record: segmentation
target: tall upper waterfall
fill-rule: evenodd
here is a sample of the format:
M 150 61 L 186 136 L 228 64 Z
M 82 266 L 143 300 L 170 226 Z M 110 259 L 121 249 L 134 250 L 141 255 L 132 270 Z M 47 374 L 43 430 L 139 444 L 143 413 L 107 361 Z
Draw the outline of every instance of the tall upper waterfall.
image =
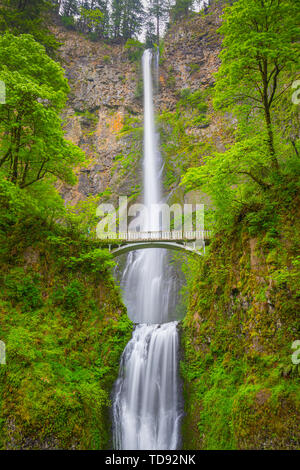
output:
M 167 293 L 172 291 L 172 279 L 166 273 L 166 250 L 160 249 L 147 249 L 129 254 L 126 267 L 123 274 L 122 284 L 125 291 L 125 301 L 127 305 L 130 318 L 135 322 L 142 323 L 160 323 L 168 321 L 168 314 L 171 307 L 172 297 Z M 153 103 L 152 66 L 152 51 L 145 50 L 143 57 L 144 105 L 144 151 L 143 174 L 144 204 L 147 209 L 148 217 L 143 220 L 142 231 L 160 231 L 159 220 L 156 209 L 162 198 L 162 185 L 160 176 L 162 164 L 160 153 L 158 147 L 158 137 L 155 131 Z
M 174 308 L 172 290 L 173 280 L 168 277 L 167 257 L 166 250 L 158 249 L 148 249 L 129 253 L 122 281 L 125 299 L 130 318 L 137 324 L 132 337 L 124 350 L 121 361 L 119 376 L 115 385 L 113 413 L 114 444 L 116 449 L 145 450 L 174 449 L 178 448 L 181 409 L 178 376 L 178 341 L 177 322 L 169 322 L 170 309 Z M 160 229 L 155 206 L 162 201 L 161 168 L 162 164 L 158 144 L 158 137 L 155 131 L 153 103 L 152 60 L 152 50 L 146 50 L 143 55 L 144 107 L 144 203 L 148 210 L 148 217 L 144 220 L 142 230 L 156 231 Z

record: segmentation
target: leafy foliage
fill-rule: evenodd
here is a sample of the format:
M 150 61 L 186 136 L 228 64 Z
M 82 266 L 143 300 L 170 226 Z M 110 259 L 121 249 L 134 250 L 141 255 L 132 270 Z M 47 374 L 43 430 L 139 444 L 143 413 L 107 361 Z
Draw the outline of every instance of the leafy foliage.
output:
M 79 234 L 71 233 L 72 238 L 66 236 L 66 228 L 57 226 L 50 230 L 42 220 L 29 220 L 26 214 L 26 220 L 19 220 L 6 238 L 1 239 L 2 251 L 0 255 L 2 269 L 0 279 L 0 339 L 6 343 L 7 365 L 0 368 L 0 448 L 53 448 L 102 449 L 108 446 L 110 437 L 109 414 L 111 388 L 117 374 L 120 356 L 131 333 L 131 324 L 121 303 L 119 293 L 109 274 L 109 254 L 95 249 L 95 242 L 77 238 Z
M 50 175 L 72 184 L 76 181 L 73 172 L 73 166 L 84 160 L 84 154 L 79 148 L 64 139 L 59 111 L 63 108 L 69 88 L 61 67 L 46 55 L 44 48 L 29 35 L 23 35 L 16 37 L 10 34 L 6 34 L 0 38 L 0 79 L 6 83 L 7 89 L 7 102 L 0 107 L 0 132 L 2 136 L 0 147 L 0 167 L 8 180 L 21 188 L 25 188 Z
M 287 208 L 278 210 L 276 225 L 280 238 L 274 233 L 256 234 L 256 239 L 251 239 L 248 232 L 246 221 L 242 221 L 233 234 L 221 233 L 216 236 L 205 257 L 189 262 L 185 268 L 187 272 L 188 312 L 182 324 L 184 357 L 181 363 L 181 370 L 185 383 L 185 406 L 186 416 L 183 423 L 184 448 L 203 449 L 296 449 L 299 445 L 299 430 L 297 424 L 300 412 L 299 387 L 300 366 L 291 363 L 292 344 L 299 330 L 299 318 L 295 313 L 299 308 L 299 205 L 297 200 Z
M 28 274 L 24 277 L 24 272 L 22 268 L 13 269 L 9 275 L 5 277 L 4 286 L 5 284 L 6 294 L 7 298 L 14 302 L 22 302 L 22 309 L 26 311 L 26 310 L 35 309 L 41 306 L 42 302 L 39 284 L 40 280 L 38 274 Z
M 208 98 L 207 93 L 199 90 L 193 92 L 188 88 L 181 90 L 179 99 L 176 106 L 176 110 L 163 112 L 159 117 L 159 124 L 161 132 L 161 144 L 166 162 L 166 173 L 165 182 L 166 186 L 171 187 L 175 184 L 179 185 L 181 174 L 201 159 L 203 155 L 208 154 L 212 148 L 212 144 L 200 140 L 197 131 L 208 126 L 209 120 L 207 113 L 208 109 L 207 100 Z M 173 170 L 175 166 L 177 171 Z
M 111 260 L 111 256 L 109 252 L 98 248 L 87 253 L 85 253 L 78 257 L 70 257 L 69 266 L 74 269 L 78 269 L 80 268 L 82 272 L 105 272 L 109 270 L 115 264 Z
M 214 98 L 215 108 L 229 112 L 235 119 L 235 142 L 222 153 L 212 152 L 204 157 L 204 165 L 188 169 L 182 180 L 187 189 L 201 188 L 211 196 L 216 207 L 216 218 L 219 228 L 230 227 L 249 212 L 271 208 L 274 200 L 279 200 L 287 205 L 299 188 L 300 163 L 299 158 L 299 118 L 299 114 L 291 100 L 291 83 L 295 79 L 300 57 L 298 36 L 299 6 L 289 0 L 278 2 L 267 0 L 260 2 L 239 0 L 225 10 L 224 21 L 219 31 L 224 37 L 221 55 L 222 64 L 217 75 Z M 283 114 L 289 115 L 288 119 L 284 119 Z
M 132 61 L 137 61 L 141 59 L 142 54 L 144 50 L 144 45 L 140 42 L 138 40 L 132 39 L 128 39 L 124 47 L 128 52 L 129 59 Z
M 54 56 L 60 44 L 48 28 L 50 18 L 55 9 L 54 1 L 50 3 L 48 0 L 25 0 L 21 1 L 15 0 L 5 0 L 1 2 L 0 9 L 0 32 L 9 32 L 16 36 L 22 34 L 29 34 L 33 36 L 35 40 L 43 45 L 50 56 Z

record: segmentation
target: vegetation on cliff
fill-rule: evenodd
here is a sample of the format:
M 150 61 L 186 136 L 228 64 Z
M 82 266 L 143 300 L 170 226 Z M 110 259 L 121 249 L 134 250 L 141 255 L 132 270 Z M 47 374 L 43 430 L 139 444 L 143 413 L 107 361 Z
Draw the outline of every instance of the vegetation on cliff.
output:
M 6 101 L 0 108 L 0 133 L 2 137 L 0 144 L 0 171 L 4 173 L 6 180 L 11 182 L 20 188 L 25 188 L 39 181 L 52 176 L 71 184 L 75 182 L 73 168 L 84 161 L 84 154 L 80 149 L 64 139 L 62 124 L 59 113 L 65 105 L 69 89 L 62 67 L 48 56 L 43 46 L 36 42 L 31 35 L 21 35 L 17 37 L 8 33 L 0 37 L 0 78 L 6 85 Z
M 6 364 L 0 366 L 0 447 L 6 449 L 70 448 L 99 449 L 109 447 L 111 438 L 109 416 L 111 390 L 118 371 L 120 356 L 131 334 L 131 325 L 112 277 L 113 262 L 108 251 L 87 234 L 95 219 L 95 202 L 88 201 L 70 209 L 65 206 L 51 180 L 39 181 L 23 189 L 3 176 L 0 183 L 0 261 L 1 265 L 0 286 L 0 337 L 6 347 Z
M 292 342 L 299 338 L 299 289 L 300 285 L 299 270 L 299 200 L 288 207 L 279 209 L 276 227 L 279 235 L 274 236 L 271 230 L 250 235 L 248 225 L 245 220 L 230 234 L 225 232 L 217 234 L 205 257 L 188 265 L 188 279 L 189 305 L 187 314 L 182 326 L 182 342 L 184 353 L 181 369 L 185 385 L 185 400 L 186 414 L 183 425 L 184 449 L 298 449 L 300 444 L 299 428 L 297 424 L 300 416 L 299 365 L 292 363 Z
M 239 1 L 227 8 L 220 32 L 224 37 L 221 55 L 222 64 L 218 72 L 214 93 L 215 107 L 231 113 L 237 120 L 234 134 L 235 142 L 225 152 L 206 155 L 203 165 L 189 169 L 183 179 L 188 188 L 201 187 L 212 197 L 216 207 L 216 222 L 220 228 L 234 222 L 237 214 L 258 219 L 260 210 L 268 212 L 271 204 L 277 204 L 285 199 L 287 204 L 299 188 L 299 111 L 292 99 L 293 92 L 292 83 L 296 80 L 300 54 L 299 49 L 299 8 L 295 8 L 294 3 L 289 1 L 274 4 L 268 1 L 262 2 L 260 6 L 254 1 Z M 266 224 L 266 214 L 263 215 Z
M 290 1 L 274 2 L 266 0 L 262 2 L 239 0 L 226 9 L 220 33 L 224 36 L 221 65 L 214 90 L 215 107 L 231 113 L 234 118 L 233 132 L 234 142 L 228 145 L 225 152 L 207 152 L 202 165 L 188 169 L 182 180 L 188 189 L 200 188 L 210 196 L 215 206 L 209 221 L 213 220 L 214 237 L 202 261 L 190 263 L 188 279 L 189 303 L 188 312 L 183 324 L 183 345 L 185 357 L 182 363 L 182 373 L 185 381 L 186 411 L 183 434 L 185 448 L 214 449 L 298 449 L 300 444 L 298 423 L 300 414 L 299 366 L 292 363 L 292 343 L 299 338 L 299 244 L 299 113 L 298 102 L 293 102 L 293 82 L 296 78 L 299 65 L 299 6 Z
M 111 275 L 110 255 L 90 241 L 69 230 L 58 228 L 49 228 L 43 219 L 24 215 L 6 230 L 1 229 L 1 256 L 0 337 L 6 346 L 6 365 L 0 366 L 0 449 L 102 449 L 111 446 L 110 419 L 109 413 L 111 390 L 118 371 L 120 356 L 131 335 L 131 325 Z
M 112 277 L 113 262 L 109 253 L 88 234 L 95 225 L 96 200 L 91 198 L 75 207 L 67 207 L 56 188 L 59 181 L 72 185 L 78 181 L 73 168 L 85 164 L 85 152 L 64 138 L 60 113 L 65 105 L 69 87 L 61 66 L 48 56 L 42 40 L 43 22 L 34 22 L 41 35 L 20 34 L 27 28 L 22 12 L 31 10 L 28 2 L 24 2 L 24 9 L 18 12 L 23 30 L 11 32 L 6 9 L 1 14 L 8 31 L 0 37 L 0 78 L 6 85 L 5 102 L 0 104 L 0 293 L 0 339 L 6 350 L 6 363 L 0 365 L 0 449 L 100 449 L 108 447 L 111 439 L 109 414 L 111 389 L 118 371 L 120 356 L 131 334 L 131 325 Z
M 63 24 L 68 28 L 76 30 L 86 34 L 93 40 L 103 39 L 107 41 L 120 42 L 124 43 L 128 40 L 135 39 L 144 32 L 146 41 L 147 47 L 151 47 L 155 44 L 159 44 L 162 31 L 169 19 L 173 22 L 186 15 L 190 14 L 193 10 L 194 4 L 198 4 L 203 6 L 210 2 L 206 0 L 198 2 L 191 0 L 150 0 L 146 3 L 139 0 L 95 0 L 90 1 L 74 0 L 63 0 L 60 4 L 58 11 L 60 13 Z M 57 5 L 59 2 L 52 2 Z

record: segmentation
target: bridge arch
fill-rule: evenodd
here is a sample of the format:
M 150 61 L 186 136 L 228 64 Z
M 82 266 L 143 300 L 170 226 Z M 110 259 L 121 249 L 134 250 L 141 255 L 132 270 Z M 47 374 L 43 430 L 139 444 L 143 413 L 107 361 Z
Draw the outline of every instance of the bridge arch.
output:
M 156 241 L 152 241 L 138 242 L 124 244 L 110 250 L 114 258 L 126 253 L 133 251 L 142 249 L 155 248 L 160 248 L 174 250 L 184 252 L 195 255 L 202 256 L 204 251 L 204 244 L 203 247 L 203 251 L 200 251 L 198 247 L 197 248 L 195 244 L 193 247 L 185 244 L 181 244 L 177 242 L 170 242 Z

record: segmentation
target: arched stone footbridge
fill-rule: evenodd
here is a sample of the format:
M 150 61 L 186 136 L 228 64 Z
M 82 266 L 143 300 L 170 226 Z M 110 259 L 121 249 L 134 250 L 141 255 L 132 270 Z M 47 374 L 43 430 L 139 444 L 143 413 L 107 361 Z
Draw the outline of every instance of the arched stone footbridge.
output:
M 128 252 L 141 249 L 154 248 L 161 248 L 187 252 L 192 254 L 203 255 L 205 249 L 205 245 L 209 244 L 211 232 L 209 231 L 149 231 L 145 232 L 134 232 L 106 233 L 98 234 L 98 238 L 102 241 L 107 241 L 107 244 L 113 256 L 116 257 Z

